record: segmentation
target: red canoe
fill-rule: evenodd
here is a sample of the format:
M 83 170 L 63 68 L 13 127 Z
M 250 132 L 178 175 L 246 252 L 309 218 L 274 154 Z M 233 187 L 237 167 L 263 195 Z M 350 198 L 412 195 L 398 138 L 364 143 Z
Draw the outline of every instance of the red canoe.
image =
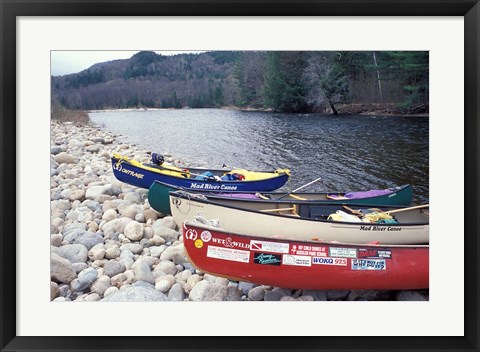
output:
M 330 290 L 391 290 L 424 289 L 429 287 L 429 245 L 394 245 L 382 246 L 374 244 L 357 245 L 334 242 L 320 242 L 316 243 L 285 240 L 267 239 L 225 232 L 220 229 L 191 221 L 183 223 L 183 236 L 185 248 L 191 263 L 201 271 L 228 278 L 237 281 L 246 281 L 258 284 L 295 289 Z

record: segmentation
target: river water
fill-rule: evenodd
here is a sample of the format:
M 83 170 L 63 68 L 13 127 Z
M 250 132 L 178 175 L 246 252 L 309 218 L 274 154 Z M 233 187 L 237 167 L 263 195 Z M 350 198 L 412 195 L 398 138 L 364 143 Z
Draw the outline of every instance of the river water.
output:
M 386 188 L 409 183 L 413 186 L 415 204 L 427 203 L 429 198 L 429 119 L 425 117 L 375 116 L 336 116 L 313 114 L 294 114 L 236 111 L 216 109 L 192 109 L 188 110 L 159 110 L 96 112 L 89 114 L 92 121 L 107 130 L 121 136 L 121 141 L 139 146 L 153 152 L 168 153 L 192 166 L 219 168 L 224 164 L 231 166 L 252 169 L 272 170 L 278 168 L 288 168 L 292 171 L 291 180 L 284 188 L 293 189 L 321 176 L 322 180 L 303 190 L 308 191 L 348 191 Z

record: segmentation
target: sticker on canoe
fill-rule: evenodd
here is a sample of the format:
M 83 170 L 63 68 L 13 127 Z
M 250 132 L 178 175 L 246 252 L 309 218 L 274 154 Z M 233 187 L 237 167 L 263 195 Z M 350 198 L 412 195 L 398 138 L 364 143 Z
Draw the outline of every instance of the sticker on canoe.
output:
M 201 239 L 197 239 L 194 243 L 195 247 L 200 249 L 201 248 L 203 247 L 203 241 Z
M 213 246 L 209 245 L 207 252 L 207 257 L 219 259 L 223 260 L 240 262 L 244 263 L 248 263 L 250 259 L 250 252 L 241 250 Z
M 277 253 L 288 253 L 289 251 L 289 244 L 287 243 L 282 243 L 263 241 L 251 240 L 250 243 L 250 249 L 252 250 L 259 251 L 263 251 Z
M 320 257 L 313 257 L 312 260 L 312 264 L 327 265 L 329 265 L 346 266 L 348 261 L 346 258 L 340 258 Z
M 360 231 L 400 231 L 403 229 L 400 227 L 391 226 L 385 227 L 386 226 L 369 225 L 364 225 L 360 226 Z
M 226 247 L 233 248 L 239 248 L 246 249 L 250 249 L 250 245 L 251 244 L 237 241 L 235 241 L 230 237 L 225 238 L 227 239 L 215 238 L 216 237 L 212 238 L 212 242 L 215 243 L 220 244 Z
M 200 236 L 203 241 L 205 242 L 209 242 L 211 240 L 212 236 L 212 234 L 208 231 L 206 230 L 202 232 Z
M 291 255 L 284 255 L 283 257 L 282 264 L 288 265 L 301 266 L 311 266 L 311 257 L 307 256 Z
M 282 255 L 275 254 L 259 253 L 254 253 L 254 263 L 256 264 L 269 265 L 274 265 L 278 266 L 281 265 L 282 261 Z
M 327 255 L 327 247 L 320 246 L 300 245 L 299 245 L 297 249 L 295 254 L 302 255 L 313 256 L 322 257 L 326 257 Z
M 187 231 L 185 235 L 186 239 L 194 241 L 197 239 L 198 235 L 196 231 L 197 230 L 190 229 L 188 230 Z
M 121 164 L 117 163 L 116 165 L 115 163 L 114 169 L 118 171 L 126 174 L 130 176 L 135 177 L 138 179 L 142 179 L 144 178 L 144 174 L 138 173 L 128 169 L 124 169 Z
M 350 248 L 345 248 L 329 247 L 329 257 L 351 258 L 357 258 L 357 253 L 356 249 Z
M 381 259 L 385 258 L 386 259 L 390 259 L 392 258 L 390 250 L 369 249 L 358 249 L 358 258 L 361 259 Z
M 238 186 L 228 185 L 214 185 L 206 183 L 196 183 L 192 182 L 189 187 L 193 189 L 212 190 L 228 190 L 233 191 L 237 190 Z
M 385 259 L 352 259 L 351 262 L 351 269 L 354 270 L 386 270 L 386 263 Z

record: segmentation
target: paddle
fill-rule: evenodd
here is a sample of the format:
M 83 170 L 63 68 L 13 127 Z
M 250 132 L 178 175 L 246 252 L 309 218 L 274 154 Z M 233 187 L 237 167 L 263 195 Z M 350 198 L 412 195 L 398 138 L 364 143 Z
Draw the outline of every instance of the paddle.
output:
M 296 189 L 287 193 L 284 195 L 278 198 L 277 200 L 279 200 L 285 197 L 302 189 L 318 181 L 322 178 L 320 177 L 316 179 Z
M 409 210 L 419 209 L 429 207 L 429 204 L 425 204 L 425 205 L 414 206 L 412 207 L 404 208 L 391 211 L 388 211 L 382 213 L 388 214 L 397 213 Z

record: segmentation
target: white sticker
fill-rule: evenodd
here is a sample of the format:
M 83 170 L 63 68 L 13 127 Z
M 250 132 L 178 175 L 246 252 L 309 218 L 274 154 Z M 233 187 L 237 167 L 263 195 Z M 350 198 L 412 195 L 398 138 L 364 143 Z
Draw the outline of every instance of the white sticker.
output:
M 386 263 L 385 259 L 352 259 L 351 264 L 351 269 L 354 270 L 386 270 Z
M 354 258 L 357 258 L 357 253 L 356 249 L 348 248 L 340 248 L 330 247 L 329 250 L 329 256 L 332 257 Z
M 288 253 L 289 251 L 289 244 L 287 243 L 281 243 L 273 242 L 261 241 L 251 240 L 250 245 L 250 249 L 253 250 L 270 252 L 277 253 Z
M 313 257 L 312 260 L 312 264 L 327 265 L 331 265 L 346 266 L 348 260 L 345 258 L 340 258 L 320 257 Z
M 197 230 L 192 229 L 188 229 L 185 235 L 186 239 L 188 239 L 194 241 L 197 239 L 198 235 L 196 231 Z
M 305 266 L 311 266 L 311 257 L 307 256 L 289 255 L 283 255 L 283 258 L 282 263 L 286 265 Z
M 200 238 L 201 236 L 201 239 L 205 242 L 209 242 L 211 240 L 212 236 L 212 234 L 208 231 L 206 230 L 202 232 Z
M 250 252 L 241 250 L 213 246 L 209 246 L 207 252 L 207 257 L 225 260 L 231 261 L 235 261 L 244 263 L 248 263 L 250 256 Z

